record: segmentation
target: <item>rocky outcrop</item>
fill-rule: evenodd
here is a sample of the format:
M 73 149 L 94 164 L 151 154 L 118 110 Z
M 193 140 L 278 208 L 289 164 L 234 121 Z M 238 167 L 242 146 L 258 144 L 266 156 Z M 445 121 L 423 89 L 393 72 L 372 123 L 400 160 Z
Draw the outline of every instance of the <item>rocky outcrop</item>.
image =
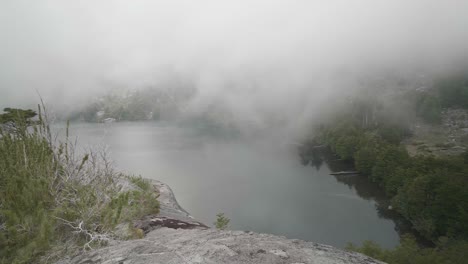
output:
M 178 263 L 289 263 L 340 264 L 344 263 L 369 264 L 379 262 L 360 254 L 343 251 L 332 247 L 299 240 L 293 240 L 271 235 L 239 231 L 220 231 L 212 229 L 175 229 L 163 227 L 150 232 L 142 239 L 121 242 L 116 245 L 92 251 L 61 263 L 82 264 L 86 263 L 127 264 L 159 263 L 163 264 Z
M 153 180 L 152 179 L 152 183 L 155 189 L 159 194 L 158 200 L 160 204 L 160 209 L 158 215 L 144 217 L 144 218 L 135 222 L 135 227 L 143 229 L 147 233 L 153 229 L 159 226 L 171 225 L 171 223 L 176 223 L 179 228 L 185 229 L 189 229 L 194 227 L 205 228 L 209 228 L 201 223 L 197 221 L 186 211 L 179 205 L 172 191 L 168 185 L 159 181 Z M 151 226 L 151 228 L 147 228 L 147 226 Z
M 335 264 L 348 263 L 365 264 L 382 263 L 361 254 L 344 251 L 333 247 L 309 242 L 266 234 L 241 231 L 222 231 L 210 228 L 197 221 L 178 205 L 172 192 L 168 186 L 160 182 L 154 181 L 153 184 L 160 194 L 159 198 L 161 209 L 159 215 L 149 216 L 135 222 L 135 227 L 143 230 L 146 236 L 142 239 L 112 242 L 109 246 L 84 253 L 58 262 L 60 264 L 89 264 L 102 263 L 111 264 L 176 263 L 294 263 Z
M 154 187 L 159 194 L 158 200 L 160 204 L 160 209 L 158 215 L 149 215 L 141 219 L 134 222 L 134 227 L 142 230 L 146 234 L 155 229 L 161 227 L 166 227 L 176 229 L 209 228 L 202 223 L 197 221 L 177 203 L 177 201 L 172 191 L 169 186 L 161 182 L 152 179 L 152 183 Z

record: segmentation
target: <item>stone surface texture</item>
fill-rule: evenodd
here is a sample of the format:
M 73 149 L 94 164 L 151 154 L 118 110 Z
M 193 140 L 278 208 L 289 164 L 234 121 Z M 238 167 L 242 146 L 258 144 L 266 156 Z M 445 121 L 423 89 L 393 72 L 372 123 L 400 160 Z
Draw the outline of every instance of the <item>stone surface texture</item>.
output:
M 325 264 L 341 264 L 350 263 L 369 264 L 382 263 L 361 254 L 345 251 L 329 246 L 267 234 L 262 234 L 244 231 L 223 231 L 210 228 L 197 221 L 179 206 L 170 188 L 166 184 L 153 180 L 153 185 L 160 195 L 158 199 L 161 205 L 161 211 L 158 215 L 148 216 L 135 222 L 135 227 L 143 230 L 146 235 L 141 239 L 122 241 L 118 240 L 111 242 L 109 246 L 82 253 L 77 256 L 71 256 L 58 262 L 60 264 L 137 264 L 156 263 L 167 264 L 190 263 L 279 263 L 298 264 L 302 263 Z

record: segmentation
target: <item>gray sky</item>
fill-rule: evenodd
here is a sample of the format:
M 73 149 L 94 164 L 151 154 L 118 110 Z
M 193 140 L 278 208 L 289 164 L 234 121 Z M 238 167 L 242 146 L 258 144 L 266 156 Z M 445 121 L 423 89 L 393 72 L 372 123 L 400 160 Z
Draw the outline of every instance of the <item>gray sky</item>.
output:
M 256 1 L 137 1 L 84 1 L 60 0 L 54 1 L 0 0 L 0 107 L 21 105 L 37 101 L 36 88 L 49 104 L 76 105 L 87 95 L 115 87 L 133 88 L 154 85 L 171 76 L 180 76 L 194 82 L 199 92 L 196 103 L 202 105 L 218 99 L 244 116 L 255 119 L 255 113 L 280 111 L 292 114 L 315 112 L 328 96 L 348 92 L 355 86 L 350 80 L 362 73 L 370 74 L 387 69 L 408 70 L 423 69 L 437 72 L 466 61 L 468 47 L 468 1 L 434 0 L 362 0 L 278 1 L 274 0 Z

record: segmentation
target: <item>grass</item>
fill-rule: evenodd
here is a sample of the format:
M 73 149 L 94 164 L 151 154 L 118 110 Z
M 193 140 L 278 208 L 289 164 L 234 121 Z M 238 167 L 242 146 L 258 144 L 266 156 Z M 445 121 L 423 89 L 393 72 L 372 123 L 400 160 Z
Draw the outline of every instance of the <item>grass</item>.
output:
M 77 154 L 76 146 L 70 143 L 67 138 L 62 142 L 54 141 L 45 115 L 38 109 L 38 120 L 33 123 L 20 117 L 0 127 L 0 263 L 50 263 L 66 255 L 73 255 L 82 251 L 105 245 L 114 237 L 114 231 L 117 225 L 136 219 L 146 214 L 158 213 L 159 208 L 156 193 L 148 181 L 138 177 L 130 177 L 115 171 L 104 151 L 89 151 L 83 154 Z M 138 187 L 128 191 L 122 191 L 121 183 L 128 180 Z
M 129 176 L 129 178 L 130 182 L 141 189 L 141 190 L 146 191 L 150 190 L 151 186 L 150 181 L 147 179 L 145 179 L 140 176 Z

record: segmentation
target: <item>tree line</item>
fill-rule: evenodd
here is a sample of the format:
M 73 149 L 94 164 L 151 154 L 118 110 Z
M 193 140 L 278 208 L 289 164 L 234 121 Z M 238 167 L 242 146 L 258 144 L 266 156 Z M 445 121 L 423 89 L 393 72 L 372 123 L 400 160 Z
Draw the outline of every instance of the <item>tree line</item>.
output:
M 400 142 L 411 134 L 409 127 L 410 119 L 387 118 L 383 115 L 389 112 L 376 100 L 362 100 L 354 100 L 347 111 L 336 116 L 330 121 L 316 128 L 315 142 L 327 145 L 340 159 L 352 161 L 360 173 L 379 185 L 391 200 L 392 208 L 412 223 L 413 228 L 422 236 L 435 244 L 436 248 L 420 248 L 413 238 L 407 237 L 401 240 L 401 245 L 392 250 L 385 250 L 372 242 L 365 242 L 361 248 L 351 245 L 350 249 L 362 252 L 376 258 L 392 263 L 466 263 L 464 257 L 468 251 L 468 153 L 458 156 L 443 157 L 425 156 L 420 155 L 411 157 Z M 414 93 L 406 97 L 410 102 L 415 115 L 421 117 L 428 122 L 440 122 L 441 105 L 462 106 L 463 96 L 454 101 L 455 94 L 463 93 L 464 89 L 459 82 L 456 86 L 457 93 L 440 88 L 435 94 L 427 93 Z M 369 120 L 369 116 L 376 117 Z

